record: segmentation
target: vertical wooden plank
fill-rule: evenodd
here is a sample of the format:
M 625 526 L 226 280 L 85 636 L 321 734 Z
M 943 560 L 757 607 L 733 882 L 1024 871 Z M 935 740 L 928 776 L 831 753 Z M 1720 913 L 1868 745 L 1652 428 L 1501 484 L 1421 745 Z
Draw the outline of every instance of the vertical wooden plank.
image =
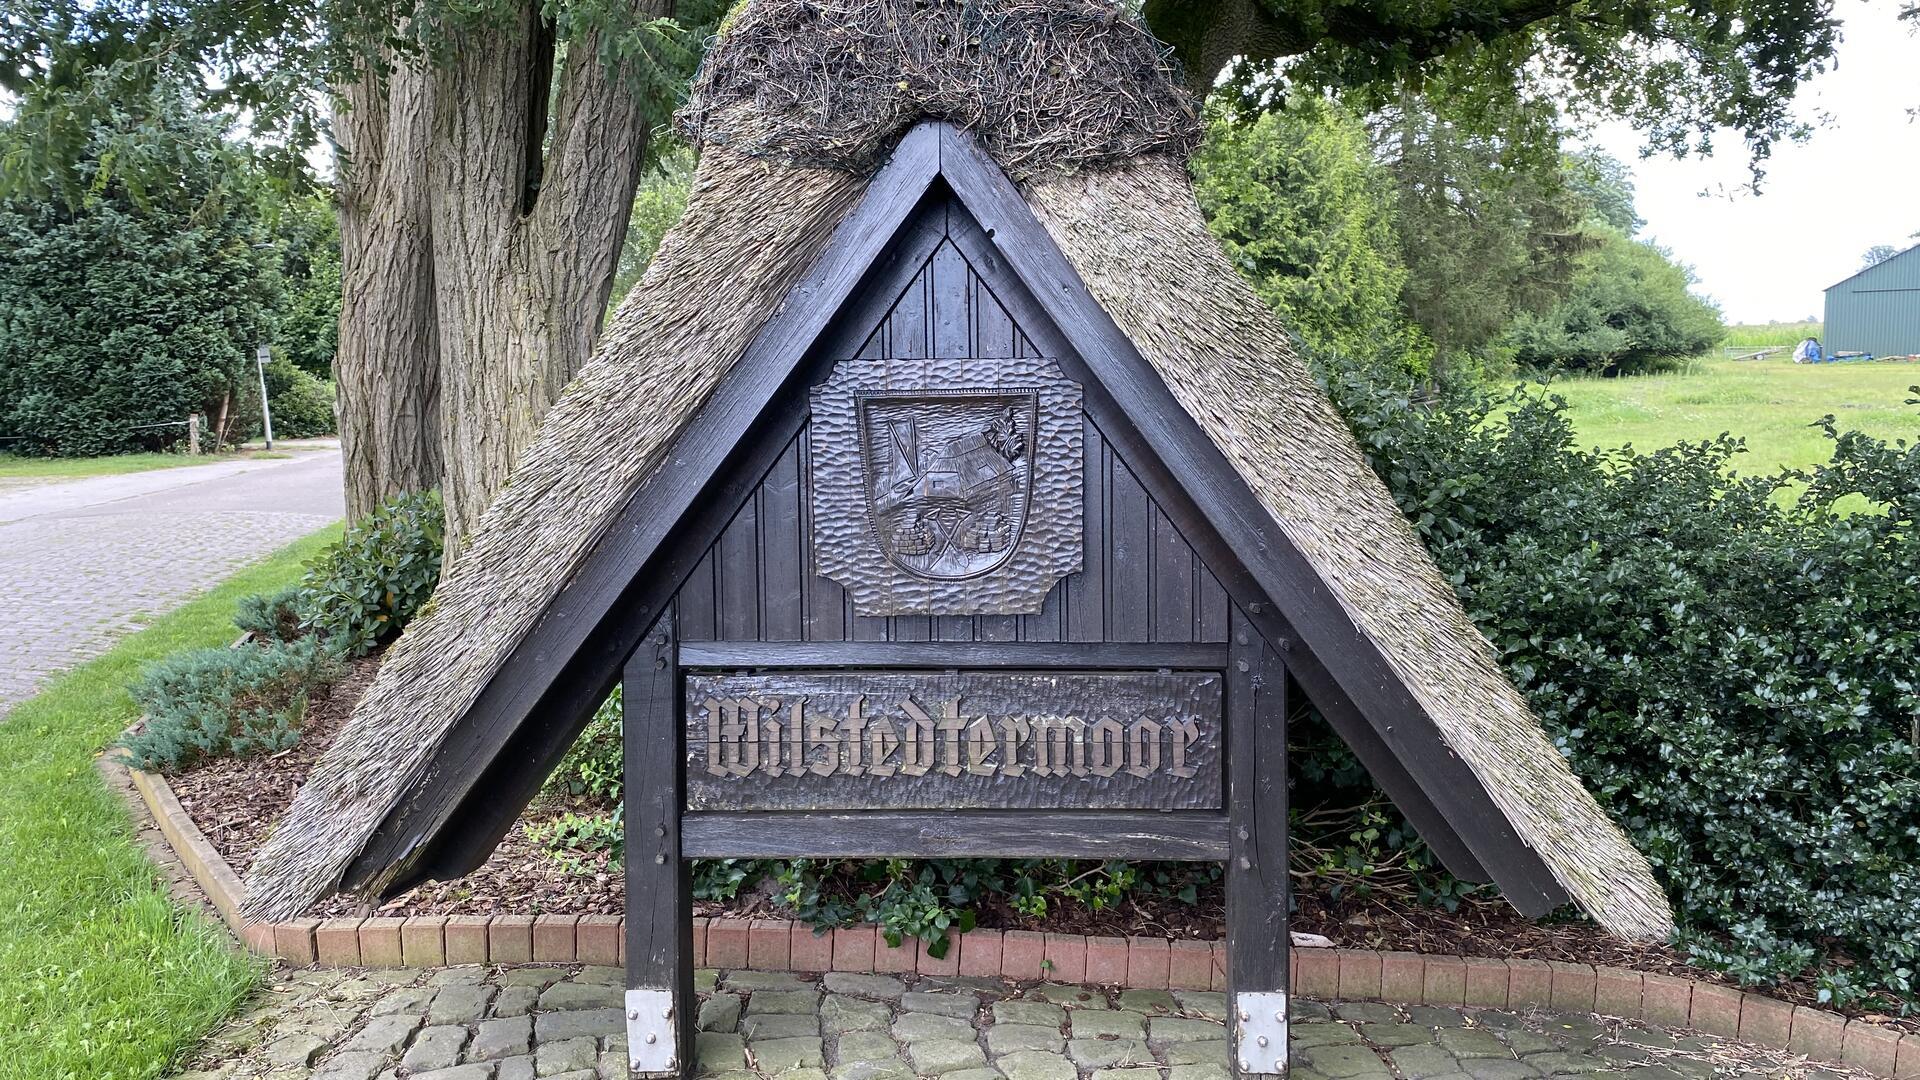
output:
M 1108 498 L 1106 616 L 1109 640 L 1131 642 L 1151 641 L 1152 533 L 1154 508 L 1141 483 L 1108 446 L 1107 486 Z
M 678 1075 L 692 1076 L 694 1068 L 694 1021 L 698 1007 L 693 988 L 691 892 L 689 866 L 681 857 L 680 838 L 684 755 L 673 609 L 669 607 L 624 666 L 624 779 L 627 801 L 625 847 L 627 989 L 667 990 L 671 996 Z
M 803 639 L 803 607 L 802 584 L 809 558 L 802 546 L 800 531 L 800 477 L 797 441 L 787 447 L 763 480 L 758 498 L 762 549 L 759 596 L 761 640 L 794 641 Z
M 1038 614 L 1019 617 L 1019 640 L 1033 642 L 1056 642 L 1066 640 L 1064 627 L 1067 595 L 1071 584 L 1064 578 L 1048 593 Z
M 925 642 L 935 640 L 933 633 L 933 618 L 928 616 L 896 616 L 888 619 L 889 633 L 888 640 Z
M 844 617 L 849 627 L 849 640 L 860 641 L 892 641 L 892 631 L 891 620 L 885 617 L 857 616 L 852 613 L 850 598 L 841 590 L 843 599 L 846 605 Z
M 1228 640 L 1230 615 L 1229 610 L 1230 605 L 1223 586 L 1212 572 L 1204 563 L 1196 559 L 1199 582 L 1198 590 L 1199 628 L 1196 640 L 1207 642 L 1219 642 Z
M 809 641 L 843 641 L 848 639 L 847 606 L 844 589 L 837 583 L 813 573 L 811 489 L 808 480 L 811 474 L 810 447 L 807 428 L 803 427 L 796 444 L 800 482 L 800 516 L 803 595 L 806 613 L 804 629 L 805 639 Z
M 1153 641 L 1178 642 L 1193 640 L 1194 615 L 1194 556 L 1190 547 L 1161 508 L 1156 503 L 1151 508 L 1152 530 L 1152 557 L 1151 590 Z
M 932 258 L 929 290 L 931 314 L 930 325 L 931 355 L 943 357 L 964 357 L 972 355 L 971 346 L 969 293 L 972 274 L 964 258 L 951 242 L 947 240 L 937 248 Z
M 1236 605 L 1231 616 L 1227 681 L 1229 852 L 1226 885 L 1229 1006 L 1239 1012 L 1241 994 L 1284 993 L 1288 987 L 1287 761 L 1286 754 L 1288 677 L 1283 663 Z M 1240 1075 L 1284 1072 L 1285 1038 L 1264 1047 L 1239 1045 L 1239 1023 L 1230 1023 L 1233 1063 L 1247 1063 Z
M 717 546 L 716 561 L 718 572 L 716 630 L 720 640 L 757 640 L 759 632 L 759 531 L 758 494 L 757 490 L 745 503 L 723 533 Z
M 984 283 L 975 274 L 970 281 L 973 292 L 972 309 L 974 314 L 975 332 L 974 357 L 1001 358 L 1015 356 L 1015 328 L 1011 317 Z
M 920 358 L 928 355 L 928 295 L 931 278 L 931 258 L 897 301 L 887 320 L 887 357 L 892 358 Z M 943 242 L 943 248 L 951 242 Z
M 1107 472 L 1110 456 L 1105 438 L 1089 416 L 1084 424 L 1083 531 L 1084 536 L 1083 569 L 1066 580 L 1064 598 L 1065 638 L 1070 641 L 1103 641 L 1106 635 L 1105 602 L 1107 516 Z
M 884 359 L 886 347 L 885 335 L 887 322 L 883 319 L 873 330 L 866 340 L 855 354 L 855 359 Z
M 716 616 L 717 602 L 715 556 L 711 546 L 701 559 L 678 594 L 682 614 L 680 620 L 681 637 L 686 640 L 716 640 Z
M 974 618 L 973 630 L 975 640 L 990 642 L 1014 641 L 1019 639 L 1021 618 L 1016 616 L 985 615 Z

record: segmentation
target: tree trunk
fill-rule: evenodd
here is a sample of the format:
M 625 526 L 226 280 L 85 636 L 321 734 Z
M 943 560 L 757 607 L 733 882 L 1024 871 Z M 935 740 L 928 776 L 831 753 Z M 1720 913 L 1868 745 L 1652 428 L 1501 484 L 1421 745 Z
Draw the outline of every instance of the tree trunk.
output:
M 536 2 L 524 2 L 514 17 L 464 31 L 431 70 L 397 67 L 384 87 L 370 77 L 344 89 L 345 107 L 335 123 L 343 148 L 341 226 L 344 296 L 336 367 L 350 516 L 357 516 L 392 494 L 439 485 L 446 504 L 448 566 L 548 411 L 596 345 L 648 144 L 649 124 L 625 71 L 606 69 L 595 33 L 569 39 L 555 93 L 556 35 Z M 671 16 L 671 0 L 640 0 L 635 19 Z
M 340 435 L 343 449 L 348 521 L 359 518 L 392 496 L 425 490 L 441 482 L 439 378 L 428 190 L 428 161 L 433 119 L 433 82 L 425 72 L 398 63 L 384 83 L 371 71 L 339 91 L 343 100 L 334 122 L 340 152 L 339 177 L 343 293 L 335 371 Z
M 641 104 L 619 71 L 605 69 L 594 34 L 569 40 L 557 95 L 552 86 L 556 48 L 552 27 L 541 20 L 539 4 L 527 3 L 513 22 L 467 33 L 438 73 L 440 114 L 434 138 L 432 204 L 443 416 L 442 443 L 449 565 L 559 394 L 587 359 L 597 340 L 647 147 L 648 131 Z M 639 4 L 638 18 L 671 14 L 666 3 Z

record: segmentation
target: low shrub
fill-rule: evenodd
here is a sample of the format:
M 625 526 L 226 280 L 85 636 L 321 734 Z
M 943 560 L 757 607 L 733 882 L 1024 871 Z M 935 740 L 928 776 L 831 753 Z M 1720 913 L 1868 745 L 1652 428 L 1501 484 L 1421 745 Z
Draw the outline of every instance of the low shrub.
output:
M 242 599 L 237 606 L 234 622 L 236 628 L 261 640 L 288 642 L 300 637 L 302 617 L 298 602 L 300 591 L 296 585 L 272 594 L 256 594 Z
M 302 579 L 297 602 L 305 629 L 319 631 L 347 655 L 362 655 L 397 635 L 410 619 L 424 607 L 438 583 L 443 549 L 444 513 L 438 492 L 395 497 L 350 527 L 341 541 L 310 565 Z
M 616 806 L 611 812 L 587 814 L 566 813 L 551 821 L 525 825 L 528 837 L 542 845 L 557 862 L 571 873 L 590 874 L 601 872 L 605 866 L 620 867 L 624 851 L 624 806 Z
M 207 758 L 280 752 L 296 744 L 311 690 L 331 684 L 342 672 L 336 652 L 315 638 L 295 642 L 235 648 L 207 648 L 179 654 L 150 665 L 129 691 L 146 718 L 140 728 L 120 742 L 141 769 L 175 771 Z

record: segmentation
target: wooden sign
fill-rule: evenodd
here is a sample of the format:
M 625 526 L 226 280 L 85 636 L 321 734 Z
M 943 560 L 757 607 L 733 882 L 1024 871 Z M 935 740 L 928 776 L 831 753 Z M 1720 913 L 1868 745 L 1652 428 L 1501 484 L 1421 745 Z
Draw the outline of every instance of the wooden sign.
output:
M 698 810 L 1049 808 L 1058 809 L 1218 809 L 1222 804 L 1222 678 L 1216 673 L 941 673 L 836 671 L 741 675 L 688 675 L 685 692 L 687 809 Z

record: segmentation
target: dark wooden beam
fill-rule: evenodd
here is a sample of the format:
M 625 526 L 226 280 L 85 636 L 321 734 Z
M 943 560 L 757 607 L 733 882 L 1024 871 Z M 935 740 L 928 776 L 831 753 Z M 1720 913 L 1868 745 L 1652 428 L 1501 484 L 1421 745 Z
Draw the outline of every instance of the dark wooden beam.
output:
M 1227 817 L 1213 812 L 1037 812 L 1015 811 L 714 812 L 688 812 L 682 818 L 683 852 L 687 858 L 866 858 L 871 857 L 1136 859 L 1178 861 L 1216 861 L 1227 857 Z
M 1249 1007 L 1242 994 L 1285 994 L 1288 988 L 1289 910 L 1287 718 L 1287 670 L 1280 657 L 1236 605 L 1230 619 L 1231 659 L 1228 671 L 1228 801 L 1230 832 L 1226 877 L 1226 930 L 1229 1004 L 1237 1011 Z M 1269 1037 L 1264 1047 L 1241 1037 L 1246 1024 L 1229 1022 L 1236 1076 L 1285 1073 L 1286 1041 Z
M 1224 670 L 1227 662 L 1226 646 L 1205 643 L 1115 644 L 1047 642 L 682 642 L 678 662 L 685 668 L 749 669 L 754 668 L 835 668 L 1010 669 L 1068 668 L 1082 670 Z
M 671 1068 L 644 1073 L 693 1076 L 695 1025 L 698 1003 L 693 987 L 691 874 L 681 852 L 680 821 L 683 800 L 683 729 L 679 708 L 679 674 L 674 665 L 674 622 L 670 609 L 655 625 L 624 667 L 624 789 L 627 794 L 624 828 L 626 917 L 627 990 L 666 990 L 673 1015 L 629 1017 L 629 1040 L 651 1034 L 654 1023 L 673 1034 L 675 1053 Z

